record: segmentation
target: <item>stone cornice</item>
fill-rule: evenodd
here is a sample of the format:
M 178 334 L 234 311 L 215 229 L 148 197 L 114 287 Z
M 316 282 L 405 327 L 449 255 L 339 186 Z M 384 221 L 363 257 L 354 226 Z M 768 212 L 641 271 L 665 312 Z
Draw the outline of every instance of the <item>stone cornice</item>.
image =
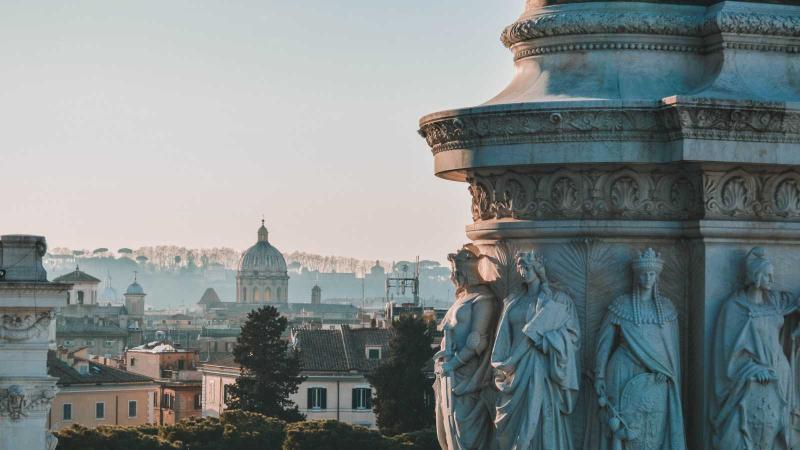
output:
M 723 104 L 705 99 L 695 99 L 688 103 L 665 104 L 657 108 L 585 108 L 498 110 L 487 108 L 483 112 L 475 110 L 432 118 L 423 118 L 419 132 L 431 148 L 434 155 L 444 151 L 491 145 L 528 144 L 559 142 L 637 141 L 644 142 L 668 142 L 683 139 L 721 140 L 747 142 L 800 143 L 800 111 L 787 109 L 780 105 L 748 102 Z
M 508 48 L 520 43 L 536 39 L 559 36 L 608 34 L 613 35 L 628 34 L 697 37 L 705 37 L 722 33 L 800 38 L 800 15 L 791 11 L 781 14 L 763 12 L 763 7 L 758 10 L 739 8 L 729 10 L 709 9 L 709 14 L 693 13 L 685 8 L 656 11 L 625 9 L 625 7 L 611 8 L 604 4 L 604 9 L 574 8 L 543 10 L 541 14 L 523 18 L 505 28 L 501 34 L 501 41 Z

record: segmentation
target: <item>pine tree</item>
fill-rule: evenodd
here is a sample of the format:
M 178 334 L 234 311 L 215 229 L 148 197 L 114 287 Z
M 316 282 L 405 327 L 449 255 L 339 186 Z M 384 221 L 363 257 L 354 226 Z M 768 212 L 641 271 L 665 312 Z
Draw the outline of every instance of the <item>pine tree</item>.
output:
M 390 343 L 388 361 L 367 376 L 369 382 L 375 387 L 376 393 L 374 405 L 378 426 L 382 433 L 392 435 L 420 430 L 430 427 L 434 424 L 432 381 L 424 372 L 433 355 L 431 330 L 427 323 L 421 319 L 406 315 L 393 323 L 396 333 Z
M 229 408 L 261 413 L 267 416 L 281 419 L 290 422 L 304 419 L 297 406 L 289 399 L 290 395 L 296 393 L 300 384 L 305 379 L 300 374 L 300 361 L 297 352 L 289 349 L 288 343 L 280 337 L 287 327 L 287 319 L 281 316 L 273 306 L 265 306 L 249 313 L 233 352 L 235 361 L 242 367 L 242 374 L 230 388 Z

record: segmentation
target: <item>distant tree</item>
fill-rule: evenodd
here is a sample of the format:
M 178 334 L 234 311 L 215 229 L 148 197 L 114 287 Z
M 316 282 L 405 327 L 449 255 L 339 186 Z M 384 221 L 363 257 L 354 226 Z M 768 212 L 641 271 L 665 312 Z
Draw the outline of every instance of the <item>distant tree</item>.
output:
M 86 252 L 83 250 L 75 250 L 71 253 L 75 256 L 80 256 L 84 254 Z
M 138 263 L 142 264 L 146 263 L 149 259 L 149 258 L 143 255 L 140 255 L 135 258 Z
M 97 249 L 93 250 L 92 254 L 96 254 L 105 253 L 109 251 L 109 249 L 107 248 L 95 248 Z
M 228 404 L 229 408 L 255 412 L 290 422 L 302 420 L 303 416 L 296 405 L 289 399 L 290 395 L 296 393 L 300 384 L 304 378 L 300 374 L 300 362 L 298 353 L 294 350 L 290 349 L 287 342 L 281 338 L 288 325 L 287 319 L 279 314 L 273 306 L 265 306 L 249 313 L 233 352 L 235 361 L 242 366 L 242 374 L 230 388 L 231 398 Z
M 429 363 L 433 354 L 431 329 L 428 323 L 419 318 L 405 316 L 398 319 L 393 325 L 396 332 L 390 343 L 388 360 L 366 377 L 375 388 L 374 408 L 377 418 L 377 424 L 383 434 L 392 435 L 420 430 L 433 426 L 434 422 L 431 381 L 423 370 Z
M 132 254 L 133 252 L 133 250 L 129 248 L 121 248 L 117 250 L 117 253 L 126 254 Z
M 102 426 L 95 428 L 89 428 L 76 424 L 71 427 L 63 429 L 55 433 L 58 440 L 57 450 L 99 450 L 114 449 L 137 450 L 166 450 L 181 449 L 180 444 L 175 444 L 156 436 L 146 434 L 133 427 L 129 428 L 124 427 Z

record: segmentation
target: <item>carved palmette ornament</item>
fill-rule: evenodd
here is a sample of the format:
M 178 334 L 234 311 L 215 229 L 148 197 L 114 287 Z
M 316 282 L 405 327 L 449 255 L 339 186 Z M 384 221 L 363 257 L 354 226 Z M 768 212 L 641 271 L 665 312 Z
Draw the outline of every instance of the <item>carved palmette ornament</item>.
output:
M 21 341 L 41 336 L 47 334 L 49 325 L 54 316 L 53 311 L 46 311 L 44 312 L 4 313 L 0 315 L 0 339 L 15 341 Z
M 610 219 L 679 220 L 708 219 L 800 221 L 800 171 L 755 171 L 736 168 L 727 171 L 691 169 L 679 165 L 664 169 L 630 168 L 588 169 L 584 170 L 564 168 L 548 172 L 517 173 L 508 171 L 499 173 L 475 173 L 469 178 L 473 218 L 476 222 L 501 219 L 537 220 L 546 219 Z

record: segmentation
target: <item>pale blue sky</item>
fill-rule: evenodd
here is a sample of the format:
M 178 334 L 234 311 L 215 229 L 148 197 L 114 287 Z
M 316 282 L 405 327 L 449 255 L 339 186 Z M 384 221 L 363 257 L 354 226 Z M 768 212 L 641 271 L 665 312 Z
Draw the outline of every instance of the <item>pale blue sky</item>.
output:
M 431 153 L 416 132 L 418 117 L 432 111 L 481 103 L 500 91 L 513 74 L 511 54 L 499 44 L 499 32 L 522 12 L 523 0 L 417 0 L 107 1 L 1 1 L 0 11 L 0 108 L 2 167 L 0 186 L 4 194 L 0 232 L 44 234 L 51 246 L 108 247 L 172 244 L 195 247 L 226 246 L 245 248 L 254 241 L 259 219 L 265 214 L 273 243 L 281 249 L 385 259 L 420 256 L 439 260 L 466 240 L 463 227 L 470 221 L 468 187 L 433 176 Z

